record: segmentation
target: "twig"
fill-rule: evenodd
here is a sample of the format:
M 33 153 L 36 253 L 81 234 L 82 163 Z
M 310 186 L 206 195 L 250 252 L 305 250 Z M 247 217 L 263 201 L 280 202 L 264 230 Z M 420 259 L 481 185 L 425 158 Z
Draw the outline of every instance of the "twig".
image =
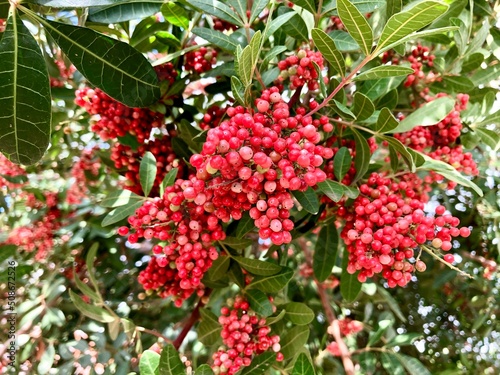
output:
M 156 331 L 152 330 L 139 326 L 137 326 L 136 329 L 138 331 L 150 334 L 157 337 L 162 339 L 167 343 L 168 343 L 172 344 L 172 340 L 168 339 L 167 337 Z
M 344 369 L 347 375 L 355 375 L 354 367 L 349 350 L 342 338 L 340 330 L 339 322 L 331 305 L 326 291 L 321 282 L 320 282 L 314 278 L 319 296 L 328 321 L 333 330 L 333 335 L 340 351 Z M 298 240 L 298 241 L 305 256 L 307 264 L 312 265 L 312 258 L 307 247 L 306 241 L 303 238 Z
M 195 323 L 199 320 L 200 316 L 199 310 L 206 304 L 204 302 L 211 292 L 211 289 L 206 289 L 206 293 L 199 301 L 195 308 L 192 312 L 190 316 L 185 322 L 182 330 L 177 338 L 172 343 L 176 350 L 181 346 L 185 338 Z

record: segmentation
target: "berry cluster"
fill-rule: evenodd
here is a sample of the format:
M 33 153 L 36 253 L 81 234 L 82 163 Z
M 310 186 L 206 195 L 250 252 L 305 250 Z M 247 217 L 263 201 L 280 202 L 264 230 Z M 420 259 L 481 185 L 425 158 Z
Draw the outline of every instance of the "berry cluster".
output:
M 242 366 L 250 366 L 253 356 L 271 350 L 276 353 L 276 357 L 279 362 L 284 359 L 283 354 L 279 352 L 281 348 L 279 335 L 270 335 L 271 330 L 266 324 L 265 318 L 260 318 L 251 310 L 248 302 L 242 296 L 238 296 L 233 300 L 228 300 L 228 306 L 221 307 L 221 315 L 219 318 L 219 322 L 222 326 L 221 336 L 224 344 L 212 357 L 214 361 L 212 368 L 216 375 L 232 375 L 237 373 Z
M 199 126 L 202 130 L 206 130 L 217 127 L 220 123 L 226 112 L 226 109 L 221 107 L 217 105 L 211 105 L 207 110 L 199 124 Z
M 458 94 L 454 110 L 449 113 L 444 119 L 437 124 L 428 127 L 418 126 L 407 132 L 393 135 L 404 144 L 413 149 L 425 153 L 434 159 L 443 161 L 453 166 L 458 170 L 468 175 L 478 175 L 478 170 L 471 153 L 464 153 L 461 145 L 457 145 L 457 141 L 461 134 L 462 126 L 462 121 L 460 116 L 460 112 L 466 109 L 469 99 L 468 94 Z M 432 172 L 426 177 L 425 182 L 430 183 L 442 180 L 442 177 Z M 435 97 L 425 96 L 426 101 L 430 102 L 435 99 L 447 95 L 441 93 Z M 455 187 L 457 183 L 451 182 L 447 185 L 451 188 Z
M 382 63 L 385 64 L 389 62 L 393 65 L 400 65 L 401 60 L 409 62 L 414 72 L 408 76 L 404 84 L 406 88 L 412 86 L 416 87 L 421 83 L 428 84 L 440 79 L 435 73 L 429 69 L 433 67 L 433 63 L 435 56 L 431 53 L 429 48 L 421 45 L 422 44 L 418 44 L 412 48 L 411 54 L 407 57 L 400 58 L 396 56 L 393 50 L 385 51 L 382 57 Z M 423 71 L 425 67 L 426 72 Z
M 295 116 L 291 116 L 287 104 L 283 101 L 277 87 L 268 90 L 264 90 L 260 98 L 256 100 L 257 112 L 253 113 L 241 107 L 229 107 L 226 113 L 229 119 L 222 122 L 218 127 L 209 130 L 201 153 L 192 156 L 190 162 L 197 170 L 197 178 L 205 183 L 205 195 L 211 204 L 207 206 L 222 222 L 227 222 L 232 218 L 239 221 L 243 211 L 249 211 L 263 239 L 271 238 L 272 242 L 278 245 L 291 242 L 290 231 L 293 227 L 293 223 L 289 218 L 291 209 L 294 205 L 290 192 L 296 190 L 305 190 L 326 179 L 326 174 L 320 168 L 324 160 L 334 157 L 331 149 L 317 145 L 321 137 L 317 127 L 328 124 L 328 118 L 322 117 L 319 121 L 305 115 L 305 108 L 298 108 Z
M 18 178 L 22 176 L 26 176 L 25 170 L 18 165 L 15 164 L 8 159 L 4 155 L 0 153 L 0 188 L 5 187 L 10 190 L 14 189 L 23 185 L 24 184 L 16 182 L 16 177 Z
M 76 91 L 76 96 L 75 103 L 83 108 L 91 115 L 97 115 L 91 126 L 91 130 L 97 133 L 104 140 L 114 139 L 118 137 L 123 137 L 129 133 L 135 136 L 140 143 L 148 139 L 152 129 L 162 126 L 164 118 L 163 114 L 152 111 L 146 108 L 130 108 L 118 102 L 110 97 L 98 88 L 94 89 L 85 87 Z
M 60 220 L 61 213 L 57 206 L 57 196 L 53 193 L 47 193 L 45 196 L 45 204 L 32 196 L 27 205 L 30 204 L 38 209 L 42 209 L 46 212 L 37 219 L 25 226 L 17 227 L 11 230 L 5 244 L 9 244 L 17 246 L 21 251 L 32 252 L 36 250 L 35 260 L 39 261 L 47 258 L 54 245 L 54 234 L 61 226 Z
M 225 234 L 216 217 L 212 214 L 207 213 L 200 203 L 204 184 L 192 177 L 191 181 L 178 179 L 174 185 L 167 188 L 162 198 L 155 198 L 143 204 L 128 221 L 134 232 L 128 235 L 129 243 L 135 243 L 141 238 L 149 240 L 155 238 L 167 242 L 165 246 L 157 245 L 153 246 L 153 252 L 157 257 L 152 259 L 148 267 L 140 273 L 139 280 L 146 290 L 150 289 L 154 290 L 163 297 L 172 296 L 175 300 L 176 305 L 180 306 L 185 299 L 195 292 L 203 293 L 204 287 L 200 280 L 218 256 L 218 254 L 212 242 L 225 239 Z M 128 227 L 122 227 L 117 231 L 121 235 L 127 235 L 129 231 Z
M 327 329 L 327 333 L 332 336 L 334 335 L 334 329 L 333 324 L 338 324 L 341 336 L 349 336 L 354 335 L 359 332 L 363 330 L 363 325 L 361 322 L 353 320 L 349 318 L 344 318 L 332 323 Z M 337 342 L 333 341 L 326 346 L 326 350 L 333 356 L 341 356 L 341 352 Z
M 332 23 L 330 27 L 329 26 L 329 30 L 344 30 L 344 25 L 340 17 L 336 16 L 331 16 L 330 19 L 331 23 Z
M 70 172 L 73 181 L 67 191 L 66 201 L 70 204 L 80 204 L 88 195 L 88 186 L 96 186 L 101 167 L 101 163 L 99 159 L 95 154 L 96 148 L 91 149 L 85 149 L 80 156 L 79 160 L 74 164 Z
M 305 279 L 306 283 L 309 283 L 314 277 L 314 271 L 312 267 L 309 263 L 305 262 L 307 263 L 302 263 L 299 268 L 299 274 Z M 321 287 L 325 288 L 326 289 L 332 289 L 332 290 L 338 287 L 340 283 L 340 280 L 332 273 L 328 278 L 321 283 Z
M 470 233 L 469 229 L 465 227 L 458 229 L 459 219 L 445 213 L 445 209 L 442 205 L 437 208 L 435 217 L 425 216 L 423 211 L 424 203 L 415 197 L 415 192 L 411 184 L 405 181 L 395 182 L 376 173 L 372 173 L 366 184 L 361 185 L 360 190 L 361 194 L 354 202 L 350 214 L 346 216 L 346 224 L 341 234 L 347 246 L 349 257 L 348 272 L 353 273 L 359 270 L 358 278 L 362 283 L 368 278 L 380 273 L 387 281 L 389 287 L 404 286 L 411 280 L 414 269 L 421 271 L 425 269 L 425 263 L 419 260 L 412 264 L 414 260 L 414 249 L 428 243 L 436 250 L 447 252 L 452 248 L 452 238 L 459 236 L 467 237 Z M 453 254 L 445 254 L 444 259 L 449 262 L 453 262 Z
M 210 47 L 200 47 L 200 49 L 188 52 L 184 58 L 184 70 L 192 72 L 199 74 L 203 73 L 211 69 L 213 65 L 217 63 L 217 51 Z
M 0 33 L 4 32 L 6 28 L 6 20 L 4 19 L 0 19 Z
M 166 174 L 174 168 L 179 168 L 178 176 L 182 175 L 184 168 L 184 163 L 177 157 L 172 148 L 170 136 L 161 137 L 140 145 L 137 150 L 133 150 L 130 146 L 124 145 L 117 143 L 112 147 L 111 154 L 111 159 L 114 163 L 117 169 L 126 169 L 125 175 L 126 179 L 125 187 L 137 194 L 142 194 L 142 190 L 139 179 L 140 160 L 144 154 L 148 151 L 152 153 L 156 159 L 157 173 L 153 187 L 151 191 L 151 195 L 158 194 L 158 189 Z
M 347 186 L 351 184 L 356 174 L 354 159 L 356 154 L 356 145 L 354 140 L 347 138 L 340 138 L 336 136 L 333 136 L 326 140 L 326 146 L 332 149 L 334 156 L 341 147 L 346 147 L 351 155 L 352 161 L 351 166 L 342 180 L 341 183 Z M 327 175 L 328 179 L 336 180 L 334 169 L 334 163 L 332 159 L 325 164 L 324 169 Z M 378 147 L 374 137 L 366 139 L 370 148 L 370 152 L 373 154 Z
M 236 30 L 238 27 L 228 22 L 215 17 L 213 17 L 213 29 L 221 32 L 226 31 Z
M 174 83 L 178 75 L 178 73 L 172 63 L 169 62 L 164 64 L 156 66 L 154 68 L 160 82 L 167 81 L 170 87 L 173 83 Z
M 320 52 L 316 52 L 309 50 L 302 49 L 295 54 L 288 57 L 285 60 L 279 61 L 278 66 L 281 72 L 279 78 L 280 83 L 286 79 L 290 78 L 290 89 L 294 90 L 307 84 L 308 88 L 311 90 L 317 90 L 319 87 L 318 79 L 324 79 L 327 83 L 327 78 L 320 77 L 313 64 L 316 63 L 322 71 L 324 64 L 323 57 Z
M 60 57 L 54 61 L 55 64 L 58 69 L 59 73 L 59 77 L 50 77 L 50 83 L 51 87 L 63 87 L 67 84 L 65 83 L 72 78 L 73 74 L 77 69 L 72 65 L 67 66 L 62 57 Z

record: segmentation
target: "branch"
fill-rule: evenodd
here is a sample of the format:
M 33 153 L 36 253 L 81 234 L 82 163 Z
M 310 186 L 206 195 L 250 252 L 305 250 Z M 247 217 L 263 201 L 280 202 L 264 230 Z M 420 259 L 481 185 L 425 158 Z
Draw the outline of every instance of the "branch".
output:
M 167 337 L 156 331 L 152 330 L 139 326 L 137 326 L 136 329 L 138 331 L 150 334 L 157 337 L 162 339 L 167 343 L 168 343 L 172 344 L 172 340 L 168 339 Z
M 206 289 L 205 296 L 201 297 L 197 305 L 189 317 L 185 322 L 183 328 L 178 337 L 174 340 L 173 345 L 177 351 L 181 346 L 186 336 L 189 332 L 195 323 L 199 320 L 200 316 L 199 310 L 207 303 L 203 302 L 206 301 L 211 292 L 211 289 Z
M 355 375 L 354 367 L 349 350 L 342 338 L 340 330 L 339 322 L 331 305 L 327 294 L 323 284 L 314 278 L 317 287 L 318 293 L 328 321 L 333 330 L 333 335 L 340 351 L 344 369 L 347 375 Z M 298 240 L 307 262 L 312 267 L 312 259 L 305 240 L 302 238 Z

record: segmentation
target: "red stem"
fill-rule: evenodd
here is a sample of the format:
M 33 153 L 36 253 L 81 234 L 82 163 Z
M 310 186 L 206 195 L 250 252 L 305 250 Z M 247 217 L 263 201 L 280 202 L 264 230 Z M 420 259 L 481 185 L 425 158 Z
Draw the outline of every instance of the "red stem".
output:
M 178 337 L 174 340 L 173 345 L 177 351 L 181 345 L 185 338 L 195 323 L 199 320 L 200 316 L 199 309 L 206 305 L 205 299 L 207 301 L 212 289 L 207 289 L 205 295 L 201 298 L 189 317 L 184 323 L 183 328 Z
M 346 375 L 355 375 L 354 367 L 349 350 L 342 338 L 340 330 L 339 322 L 331 305 L 327 294 L 323 284 L 314 278 L 320 299 L 328 321 L 333 329 L 333 335 L 341 354 L 341 357 Z M 308 264 L 312 267 L 312 258 L 305 240 L 299 238 L 299 242 Z

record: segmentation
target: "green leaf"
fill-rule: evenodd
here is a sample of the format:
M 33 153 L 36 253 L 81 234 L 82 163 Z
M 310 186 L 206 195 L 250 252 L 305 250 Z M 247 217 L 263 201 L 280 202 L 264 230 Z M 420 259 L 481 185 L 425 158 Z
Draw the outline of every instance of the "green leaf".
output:
M 156 375 L 159 366 L 160 358 L 160 354 L 157 353 L 151 350 L 147 350 L 142 353 L 139 364 L 139 370 L 141 375 Z
M 250 45 L 247 45 L 243 50 L 241 55 L 238 61 L 238 74 L 244 87 L 246 87 L 251 84 L 253 72 L 252 59 L 252 50 Z
M 468 92 L 472 90 L 475 86 L 475 85 L 469 78 L 461 76 L 444 76 L 442 80 L 438 85 L 444 84 L 445 88 L 446 88 L 446 92 L 457 93 Z
M 397 89 L 395 89 L 390 91 L 377 101 L 376 106 L 377 109 L 382 109 L 385 107 L 386 109 L 393 110 L 395 109 L 399 101 L 399 95 Z
M 406 78 L 402 76 L 397 77 L 383 78 L 382 79 L 365 81 L 362 86 L 360 91 L 372 100 L 375 100 L 391 91 L 392 90 L 397 88 Z
M 273 306 L 269 300 L 268 296 L 260 290 L 253 289 L 249 289 L 251 290 L 246 291 L 246 296 L 251 307 L 258 315 L 262 316 L 267 317 L 273 314 Z
M 400 154 L 403 159 L 408 166 L 412 173 L 415 172 L 415 167 L 416 169 L 415 163 L 414 163 L 412 154 L 409 152 L 409 148 L 408 148 L 401 143 L 398 139 L 391 137 L 387 136 L 386 138 L 385 136 L 380 138 L 385 141 L 389 144 L 390 149 L 394 149 L 395 152 Z
M 254 275 L 264 276 L 268 276 L 275 275 L 282 270 L 282 267 L 276 264 L 270 262 L 247 258 L 243 257 L 236 256 L 232 258 L 239 263 L 242 267 L 250 273 Z
M 249 22 L 251 25 L 253 22 L 259 15 L 267 6 L 269 4 L 268 0 L 254 0 L 252 4 L 252 7 Z
M 277 17 L 276 19 L 272 20 L 270 25 L 267 29 L 264 34 L 263 40 L 265 41 L 271 36 L 285 24 L 289 22 L 291 18 L 298 14 L 294 13 L 296 12 L 287 12 Z
M 74 268 L 74 280 L 76 285 L 81 292 L 95 301 L 97 301 L 101 300 L 101 298 L 99 294 L 93 290 L 79 278 L 77 273 L 76 273 Z
M 47 374 L 52 368 L 55 359 L 56 353 L 53 343 L 49 343 L 42 355 L 38 364 L 37 369 L 37 373 L 41 375 Z
M 348 0 L 337 0 L 337 8 L 339 16 L 348 32 L 358 44 L 367 57 L 371 52 L 373 41 L 373 32 L 368 22 L 361 12 Z
M 342 181 L 342 180 L 351 167 L 352 159 L 349 150 L 345 147 L 341 147 L 335 155 L 334 160 L 334 174 L 338 181 Z
M 216 0 L 212 0 L 208 1 L 204 0 L 187 0 L 188 4 L 202 11 L 202 13 L 207 13 L 211 15 L 215 16 L 220 19 L 241 27 L 245 26 L 241 19 L 238 18 L 233 10 L 228 6 Z
M 232 7 L 236 12 L 239 17 L 244 23 L 248 22 L 247 14 L 246 14 L 248 6 L 247 0 L 227 0 L 228 5 Z
M 335 264 L 339 242 L 338 231 L 333 223 L 329 223 L 320 230 L 313 255 L 313 269 L 315 277 L 319 282 L 323 282 L 331 275 L 333 267 Z
M 439 174 L 451 181 L 457 182 L 459 184 L 470 188 L 474 190 L 479 196 L 483 196 L 482 190 L 474 183 L 465 177 L 452 166 L 444 162 L 437 160 L 431 158 L 424 154 L 421 154 L 425 161 L 422 165 L 417 168 L 419 170 L 430 170 L 434 171 Z
M 92 245 L 89 249 L 86 256 L 86 265 L 89 278 L 90 281 L 95 290 L 98 291 L 98 285 L 96 277 L 95 278 L 94 264 L 99 246 L 99 242 L 98 244 L 97 242 L 92 244 Z
M 252 245 L 254 241 L 250 239 L 233 237 L 227 237 L 223 240 L 218 241 L 224 245 L 231 247 L 236 250 L 241 250 L 246 248 Z
M 144 155 L 141 161 L 140 166 L 139 173 L 141 186 L 146 197 L 150 195 L 148 194 L 150 193 L 155 181 L 157 172 L 157 168 L 155 156 L 151 152 L 147 151 Z
M 385 65 L 381 66 L 378 66 L 363 72 L 353 78 L 353 81 L 371 80 L 391 77 L 402 76 L 406 76 L 413 73 L 415 71 L 411 68 L 402 66 L 390 65 Z
M 451 18 L 450 20 L 451 24 L 458 27 L 458 29 L 454 34 L 454 36 L 455 44 L 458 50 L 459 55 L 462 56 L 464 51 L 467 46 L 469 35 L 469 30 L 465 23 L 460 19 L 458 18 Z
M 366 96 L 360 92 L 356 92 L 353 97 L 354 101 L 351 109 L 355 116 L 358 121 L 362 121 L 368 119 L 373 114 L 375 110 L 375 106 L 371 100 Z
M 417 39 L 422 38 L 433 36 L 439 34 L 447 33 L 450 32 L 455 31 L 459 28 L 455 26 L 444 27 L 435 29 L 425 30 L 412 33 L 384 47 L 379 50 L 377 49 L 376 53 L 379 54 L 393 48 L 395 48 L 401 44 Z
M 89 9 L 89 21 L 108 24 L 115 23 L 124 22 L 136 19 L 142 19 L 157 13 L 160 9 L 162 2 L 161 0 L 151 1 L 138 1 L 127 3 L 119 2 L 115 4 L 99 7 L 93 7 Z
M 346 248 L 343 255 L 342 264 L 342 271 L 340 281 L 340 288 L 341 294 L 343 298 L 346 302 L 351 302 L 355 300 L 361 290 L 362 285 L 357 278 L 358 272 L 351 274 L 347 272 L 347 269 L 349 254 Z
M 381 361 L 382 365 L 386 371 L 392 375 L 405 375 L 406 373 L 404 368 L 396 355 L 392 353 L 388 352 L 385 352 L 381 353 Z
M 394 354 L 403 365 L 406 369 L 410 375 L 431 375 L 431 371 L 430 373 L 421 362 L 415 358 L 410 357 L 406 355 L 400 354 Z
M 81 297 L 76 294 L 71 290 L 69 290 L 70 298 L 73 303 L 78 310 L 84 315 L 94 320 L 98 321 L 102 323 L 108 323 L 113 321 L 117 318 L 112 315 L 106 310 L 102 308 L 92 305 L 85 303 Z
M 254 224 L 254 220 L 249 216 L 248 212 L 245 212 L 242 217 L 238 222 L 238 224 L 235 233 L 235 237 L 240 238 L 241 238 L 251 231 L 255 228 Z
M 402 8 L 402 0 L 387 0 L 386 7 L 386 19 L 388 19 L 393 15 L 400 12 Z
M 194 375 L 214 375 L 214 373 L 210 366 L 207 364 L 203 364 L 196 369 Z
M 348 52 L 357 51 L 361 48 L 359 46 L 349 33 L 341 30 L 334 30 L 327 34 L 334 40 L 337 49 L 342 52 Z
M 85 78 L 93 85 L 101 89 L 111 97 L 130 107 L 145 107 L 157 101 L 160 96 L 160 90 L 156 73 L 144 56 L 129 45 L 98 33 L 90 29 L 47 20 L 37 17 L 38 21 L 44 25 L 46 30 L 54 39 L 68 58 Z
M 263 353 L 259 355 L 254 358 L 249 366 L 243 368 L 241 375 L 260 375 L 264 374 L 269 367 L 275 362 L 276 358 L 276 354 L 271 352 L 266 352 L 268 353 Z
M 208 346 L 215 344 L 219 339 L 222 328 L 219 323 L 216 315 L 209 310 L 205 309 L 200 309 L 201 321 L 199 325 L 197 330 L 198 336 L 198 340 L 205 345 Z
M 327 34 L 321 29 L 314 28 L 312 31 L 312 38 L 314 42 L 317 49 L 322 53 L 324 58 L 328 61 L 332 68 L 334 72 L 344 76 L 345 70 L 345 63 L 343 55 L 336 48 L 334 40 Z
M 231 90 L 236 101 L 238 101 L 241 105 L 245 106 L 245 100 L 244 96 L 245 88 L 243 84 L 237 76 L 232 76 L 231 79 Z
M 499 148 L 500 144 L 500 135 L 496 132 L 488 129 L 482 128 L 475 128 L 474 130 L 479 136 L 482 141 L 492 149 L 496 151 Z
M 313 366 L 307 357 L 305 353 L 301 353 L 297 358 L 293 367 L 292 374 L 293 375 L 315 375 L 315 371 Z
M 418 126 L 430 126 L 435 125 L 445 118 L 453 109 L 455 105 L 455 100 L 448 97 L 442 97 L 425 104 L 412 113 L 400 122 L 398 126 L 392 130 L 392 133 L 401 133 L 409 131 Z
M 136 201 L 127 205 L 116 208 L 110 212 L 108 214 L 103 220 L 101 225 L 104 227 L 118 222 L 134 214 L 136 209 L 142 206 L 143 202 L 141 199 L 140 201 Z
M 467 49 L 466 53 L 467 55 L 472 54 L 480 50 L 487 38 L 490 33 L 490 28 L 489 21 L 486 19 L 483 24 L 480 30 L 477 31 L 474 37 L 470 42 Z
M 280 54 L 288 50 L 285 46 L 275 46 L 265 54 L 265 56 L 261 64 L 260 65 L 260 69 L 266 69 L 268 66 L 270 61 Z
M 281 306 L 285 311 L 285 318 L 291 322 L 296 325 L 306 325 L 310 323 L 314 320 L 315 314 L 313 310 L 303 303 L 291 302 Z
M 159 375 L 178 375 L 186 373 L 186 369 L 181 360 L 177 351 L 172 344 L 166 344 L 162 351 L 160 356 L 159 367 Z
M 346 117 L 353 120 L 355 119 L 355 116 L 353 112 L 345 105 L 339 101 L 335 99 L 332 100 L 333 103 L 332 107 L 341 117 L 346 118 Z
M 378 326 L 377 331 L 370 332 L 369 336 L 368 345 L 368 346 L 372 346 L 378 342 L 381 338 L 388 328 L 394 324 L 394 319 L 383 319 L 378 321 Z
M 266 323 L 268 326 L 276 323 L 282 319 L 284 318 L 286 312 L 284 311 L 286 310 L 281 310 L 278 315 L 268 317 L 266 320 Z
M 378 293 L 380 294 L 394 314 L 402 321 L 405 322 L 407 321 L 405 316 L 402 312 L 395 298 L 390 294 L 388 290 L 381 286 L 378 286 L 377 289 Z
M 374 54 L 378 54 L 382 52 L 384 48 L 394 43 L 400 44 L 404 42 L 403 38 L 420 29 L 428 25 L 442 14 L 448 9 L 447 5 L 443 3 L 431 0 L 426 0 L 416 4 L 415 6 L 405 11 L 396 14 L 391 17 L 385 25 L 379 40 L 376 50 Z
M 477 69 L 480 67 L 484 60 L 484 56 L 482 53 L 478 52 L 470 55 L 465 60 L 462 65 L 461 73 L 467 73 Z
M 302 349 L 307 342 L 309 336 L 310 330 L 307 325 L 302 325 L 293 327 L 284 334 L 281 338 L 280 343 L 282 343 L 281 348 L 281 352 L 286 360 L 290 359 L 301 349 Z
M 178 168 L 173 168 L 166 174 L 160 186 L 160 198 L 164 193 L 166 188 L 174 185 L 177 178 L 178 170 Z
M 345 186 L 335 181 L 326 179 L 326 181 L 318 183 L 317 185 L 320 191 L 322 192 L 333 201 L 335 202 L 339 202 L 342 198 L 343 195 L 345 191 Z
M 17 251 L 17 246 L 13 245 L 1 245 L 0 248 L 0 265 L 9 258 L 14 257 Z
M 479 70 L 469 78 L 473 81 L 476 87 L 480 85 L 489 85 L 489 84 L 500 76 L 500 67 L 497 63 L 497 65 L 489 66 L 488 68 Z
M 108 330 L 111 340 L 116 340 L 120 332 L 120 326 L 121 322 L 120 319 L 115 319 L 115 320 L 109 323 L 108 324 Z
M 282 267 L 282 270 L 277 274 L 270 276 L 256 276 L 252 282 L 252 283 L 247 286 L 247 289 L 258 289 L 264 292 L 269 293 L 276 293 L 285 287 L 292 278 L 294 274 L 294 270 L 287 267 Z
M 317 196 L 314 190 L 310 187 L 304 192 L 296 190 L 292 192 L 293 195 L 297 200 L 304 210 L 310 213 L 315 214 L 319 213 L 319 201 Z
M 230 257 L 228 256 L 220 256 L 214 261 L 213 261 L 212 265 L 207 272 L 206 277 L 211 281 L 216 281 L 221 279 L 227 276 L 227 272 L 229 268 L 230 262 Z
M 390 341 L 385 344 L 385 347 L 392 348 L 390 347 L 399 346 L 403 346 L 410 345 L 417 339 L 422 337 L 422 334 L 418 333 L 406 333 L 404 334 L 399 334 L 393 337 Z
M 8 20 L 6 29 L 0 42 L 0 151 L 5 154 L 7 158 L 18 164 L 32 165 L 42 158 L 49 144 L 51 129 L 51 101 L 49 79 L 44 58 L 36 41 L 22 21 L 15 10 Z
M 129 190 L 120 190 L 112 192 L 101 201 L 100 205 L 103 207 L 117 207 L 126 205 L 132 201 L 144 201 L 144 197 L 138 195 L 134 193 Z
M 308 41 L 309 39 L 308 34 L 308 30 L 303 18 L 299 14 L 294 11 L 292 11 L 295 15 L 291 18 L 289 22 L 284 23 L 282 27 L 283 31 L 288 35 L 294 38 L 298 41 Z
M 297 5 L 307 10 L 313 14 L 316 14 L 317 12 L 317 5 L 314 0 L 296 0 L 292 3 L 295 5 Z
M 399 122 L 393 115 L 391 111 L 387 108 L 382 108 L 381 112 L 380 113 L 375 126 L 375 130 L 379 133 L 390 133 L 398 126 Z
M 355 160 L 355 164 L 356 174 L 353 183 L 357 181 L 364 176 L 369 167 L 371 156 L 370 148 L 366 139 L 362 136 L 360 132 L 353 128 L 351 128 L 355 141 L 356 151 Z
M 174 25 L 182 28 L 186 31 L 189 27 L 189 18 L 187 13 L 185 9 L 176 4 L 172 2 L 166 2 L 161 7 L 161 11 L 166 21 Z

